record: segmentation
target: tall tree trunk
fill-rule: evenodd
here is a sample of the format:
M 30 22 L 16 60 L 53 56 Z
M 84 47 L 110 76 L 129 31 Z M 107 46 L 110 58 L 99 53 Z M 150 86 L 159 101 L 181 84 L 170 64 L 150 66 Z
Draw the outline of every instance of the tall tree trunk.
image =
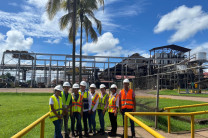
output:
M 76 36 L 76 0 L 74 0 L 73 3 L 73 13 L 74 11 L 73 16 L 73 25 L 72 23 L 73 27 L 73 52 L 72 56 L 73 64 L 72 62 L 73 69 L 72 82 L 74 85 L 75 81 L 75 74 L 76 76 L 75 67 L 75 58 L 76 44 L 75 38 Z
M 81 83 L 82 79 L 82 31 L 83 33 L 82 20 L 81 23 L 81 30 L 80 43 L 80 58 L 79 71 L 79 80 Z

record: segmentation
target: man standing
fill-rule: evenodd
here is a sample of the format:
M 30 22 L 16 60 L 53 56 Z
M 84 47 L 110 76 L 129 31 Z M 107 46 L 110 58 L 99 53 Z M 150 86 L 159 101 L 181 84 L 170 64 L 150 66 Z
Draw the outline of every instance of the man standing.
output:
M 63 87 L 64 90 L 61 92 L 61 94 L 63 105 L 63 116 L 64 124 L 65 138 L 68 138 L 69 137 L 68 124 L 70 109 L 69 111 L 71 104 L 71 93 L 69 93 L 70 86 L 69 82 L 64 82 Z
M 124 125 L 124 118 L 125 112 L 134 112 L 136 111 L 136 107 L 135 94 L 132 89 L 129 88 L 129 81 L 128 79 L 124 79 L 123 84 L 124 88 L 120 91 L 119 97 L 120 101 L 119 99 L 120 112 L 122 113 L 123 121 L 123 127 Z M 135 137 L 135 132 L 134 123 L 131 119 L 130 122 L 131 126 L 132 138 Z
M 81 118 L 83 115 L 83 109 L 82 96 L 78 93 L 79 87 L 79 85 L 75 83 L 73 86 L 72 102 L 71 111 L 71 121 L 72 137 L 76 137 L 75 134 L 74 128 L 75 122 L 75 118 L 77 121 L 77 130 L 79 137 L 80 138 L 82 138 L 82 131 Z
M 92 127 L 91 126 L 91 120 L 90 116 L 91 112 L 92 99 L 90 98 L 92 97 L 89 91 L 86 90 L 87 83 L 84 81 L 83 80 L 80 84 L 80 86 L 79 95 L 80 93 L 82 97 L 83 107 L 83 115 L 84 131 L 84 135 L 85 137 L 89 137 L 87 122 L 88 119 L 89 127 Z M 92 131 L 92 129 L 90 128 L 90 131 Z

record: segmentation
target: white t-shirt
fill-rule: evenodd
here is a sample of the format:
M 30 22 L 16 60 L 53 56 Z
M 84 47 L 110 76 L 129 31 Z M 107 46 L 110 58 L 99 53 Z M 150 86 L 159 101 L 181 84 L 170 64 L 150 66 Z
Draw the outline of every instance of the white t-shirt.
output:
M 53 105 L 54 103 L 53 99 L 51 97 L 49 100 L 49 105 Z M 55 94 L 54 95 L 56 98 L 58 102 L 59 105 L 59 98 L 56 97 Z M 62 102 L 62 104 L 63 104 L 63 103 Z
M 92 110 L 94 112 L 97 108 L 99 101 L 99 96 L 98 98 L 95 105 L 94 106 Z M 96 93 L 92 94 L 91 92 L 91 99 L 93 99 Z

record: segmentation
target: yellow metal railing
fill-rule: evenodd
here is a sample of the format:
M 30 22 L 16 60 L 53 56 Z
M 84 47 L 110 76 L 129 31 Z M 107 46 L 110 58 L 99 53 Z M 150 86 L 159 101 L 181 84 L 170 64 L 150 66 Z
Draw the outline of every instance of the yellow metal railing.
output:
M 128 126 L 128 116 L 131 119 L 147 131 L 152 135 L 157 138 L 163 138 L 165 137 L 161 135 L 143 123 L 136 118 L 132 116 L 134 115 L 138 115 L 142 116 L 146 115 L 157 116 L 190 116 L 191 118 L 191 138 L 194 138 L 194 116 L 197 115 L 204 114 L 208 114 L 208 111 L 200 111 L 198 112 L 183 113 L 167 112 L 127 112 L 125 113 L 124 128 L 124 138 L 127 138 L 128 137 L 127 133 L 128 135 L 128 128 L 127 130 Z
M 208 104 L 208 103 L 204 103 L 202 104 L 197 104 L 191 105 L 177 106 L 169 107 L 165 107 L 164 110 L 167 110 L 169 113 L 171 109 L 176 109 L 187 108 L 194 107 L 207 106 Z M 171 115 L 168 115 L 167 119 L 168 121 L 167 120 L 168 126 L 168 133 L 172 132 L 171 131 L 171 128 L 170 123 L 171 125 L 170 121 Z
M 44 138 L 44 133 L 45 123 L 45 119 L 49 116 L 50 112 L 47 113 L 41 117 L 31 124 L 19 132 L 13 136 L 11 137 L 14 138 L 19 138 L 23 136 L 29 132 L 29 131 L 35 127 L 40 123 L 41 123 L 40 132 L 40 138 Z

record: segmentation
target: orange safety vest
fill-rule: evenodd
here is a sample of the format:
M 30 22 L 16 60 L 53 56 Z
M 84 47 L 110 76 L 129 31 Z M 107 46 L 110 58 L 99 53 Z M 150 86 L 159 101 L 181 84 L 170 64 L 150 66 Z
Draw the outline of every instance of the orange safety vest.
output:
M 128 109 L 133 109 L 134 107 L 132 95 L 133 94 L 133 90 L 131 89 L 128 90 L 127 94 L 125 94 L 125 90 L 123 88 L 121 91 L 121 108 L 123 109 L 127 108 Z
M 92 104 L 91 109 L 93 109 L 96 103 L 98 98 L 99 98 L 99 95 L 96 93 L 93 98 L 92 100 Z
M 116 101 L 118 97 L 118 94 L 115 95 L 117 96 L 115 96 L 111 94 L 109 100 L 109 107 L 108 105 L 109 109 L 108 107 L 108 112 L 115 113 L 116 109 Z
M 81 112 L 82 104 L 82 97 L 79 93 L 79 97 L 77 101 L 75 101 L 74 96 L 73 94 L 72 96 L 72 112 Z

